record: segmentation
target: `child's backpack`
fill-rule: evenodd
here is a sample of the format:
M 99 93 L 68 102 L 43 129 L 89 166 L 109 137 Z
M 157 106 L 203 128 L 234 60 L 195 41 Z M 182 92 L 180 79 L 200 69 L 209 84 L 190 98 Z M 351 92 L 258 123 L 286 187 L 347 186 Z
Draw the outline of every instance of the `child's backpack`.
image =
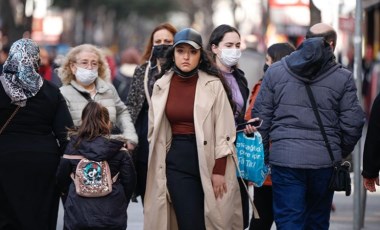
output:
M 75 174 L 71 172 L 71 177 L 74 182 L 75 186 L 76 192 L 79 196 L 88 197 L 100 197 L 105 196 L 112 192 L 112 185 L 117 179 L 119 172 L 112 178 L 108 163 L 107 161 L 96 161 L 90 160 L 81 155 L 68 155 L 64 154 L 62 158 L 71 159 L 78 159 L 80 160 L 76 167 Z

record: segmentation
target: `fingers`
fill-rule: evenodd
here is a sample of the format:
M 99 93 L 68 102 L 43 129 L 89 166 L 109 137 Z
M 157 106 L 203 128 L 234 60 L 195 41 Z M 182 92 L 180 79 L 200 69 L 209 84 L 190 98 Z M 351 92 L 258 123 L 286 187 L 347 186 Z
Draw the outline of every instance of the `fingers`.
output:
M 376 191 L 375 184 L 375 179 L 370 179 L 364 178 L 363 183 L 364 186 L 367 190 L 371 192 L 375 192 Z M 378 183 L 378 179 L 377 177 L 376 183 Z
M 227 193 L 227 185 L 225 183 L 221 186 L 217 186 L 213 188 L 216 200 L 217 199 L 219 198 L 222 199 L 224 194 Z

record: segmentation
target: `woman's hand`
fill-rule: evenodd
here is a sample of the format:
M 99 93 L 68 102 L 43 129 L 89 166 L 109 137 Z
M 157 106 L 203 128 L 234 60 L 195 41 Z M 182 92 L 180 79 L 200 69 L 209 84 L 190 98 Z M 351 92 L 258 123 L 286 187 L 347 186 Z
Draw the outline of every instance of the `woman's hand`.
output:
M 211 177 L 214 192 L 215 196 L 215 197 L 217 200 L 220 196 L 220 200 L 222 198 L 224 193 L 227 193 L 227 186 L 225 182 L 225 177 L 224 175 L 216 174 L 212 174 L 212 179 Z
M 243 130 L 245 134 L 251 134 L 257 131 L 256 127 L 250 125 L 246 125 L 245 129 Z M 250 122 L 261 120 L 258 118 L 253 118 L 248 121 L 247 122 L 247 123 Z
M 136 144 L 129 141 L 128 140 L 125 146 L 126 147 L 128 151 L 133 151 L 135 149 L 136 145 Z
M 376 191 L 376 187 L 375 184 L 379 186 L 379 177 L 375 178 L 363 178 L 363 184 L 366 189 L 371 192 L 375 192 Z

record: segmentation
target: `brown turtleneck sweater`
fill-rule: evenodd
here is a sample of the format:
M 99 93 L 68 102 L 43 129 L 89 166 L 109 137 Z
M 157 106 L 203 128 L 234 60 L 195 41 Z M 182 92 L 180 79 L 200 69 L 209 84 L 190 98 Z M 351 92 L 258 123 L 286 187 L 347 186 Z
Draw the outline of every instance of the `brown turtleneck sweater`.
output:
M 186 78 L 181 77 L 174 73 L 171 82 L 168 97 L 165 110 L 166 115 L 171 125 L 173 135 L 180 134 L 195 134 L 194 119 L 194 106 L 196 86 L 198 78 L 198 75 Z M 226 157 L 222 157 L 224 158 L 216 159 L 215 165 L 213 171 L 214 174 L 224 175 L 226 167 Z

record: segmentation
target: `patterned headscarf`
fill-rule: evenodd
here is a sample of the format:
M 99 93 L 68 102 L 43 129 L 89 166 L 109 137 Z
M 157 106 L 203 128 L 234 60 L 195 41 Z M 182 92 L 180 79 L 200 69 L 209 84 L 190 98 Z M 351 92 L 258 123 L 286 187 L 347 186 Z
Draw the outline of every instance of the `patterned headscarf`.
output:
M 22 106 L 22 107 L 26 105 L 26 100 L 31 97 L 35 96 L 43 85 L 43 81 L 42 77 L 38 74 L 39 58 L 39 47 L 33 40 L 29 39 L 20 39 L 13 44 L 10 49 L 9 56 L 4 64 L 2 76 L 0 76 L 0 80 L 7 94 L 11 99 L 11 103 Z

